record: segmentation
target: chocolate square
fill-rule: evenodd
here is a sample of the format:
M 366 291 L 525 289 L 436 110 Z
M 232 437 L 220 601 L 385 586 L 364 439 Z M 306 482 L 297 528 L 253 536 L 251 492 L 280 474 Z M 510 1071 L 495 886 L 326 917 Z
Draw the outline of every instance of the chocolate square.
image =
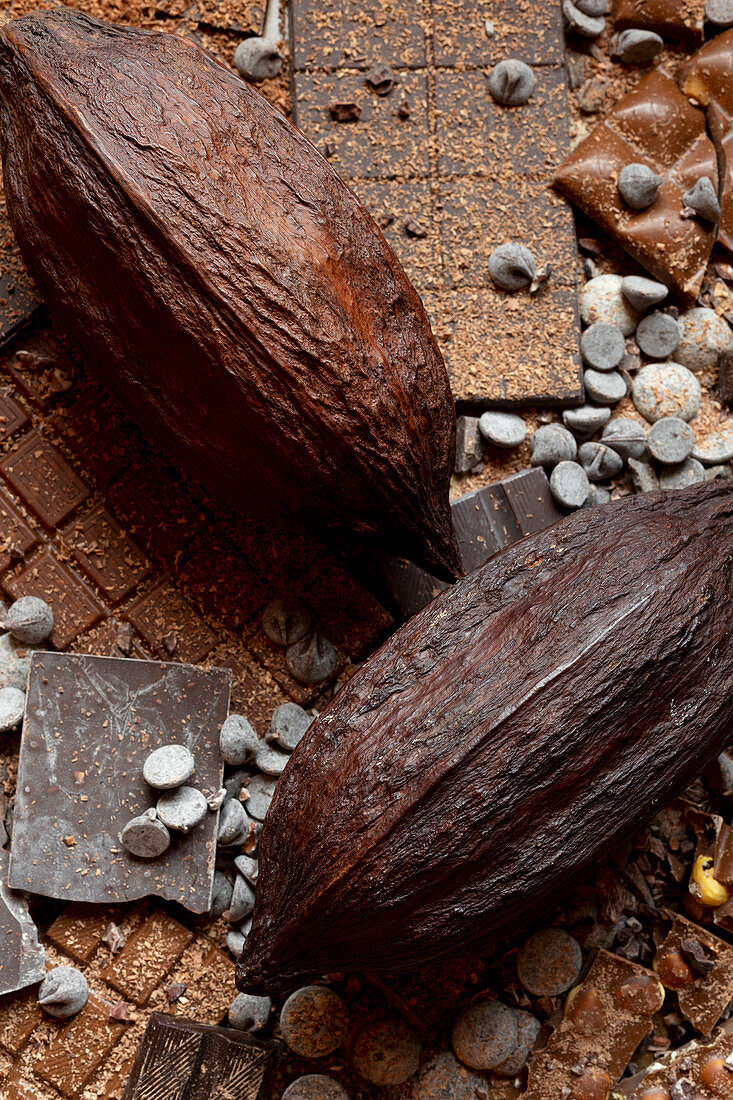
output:
M 88 496 L 89 490 L 71 468 L 59 451 L 37 432 L 33 430 L 18 447 L 0 462 L 0 470 L 28 506 L 50 527 L 56 526 L 72 513 Z
M 491 4 L 481 5 L 472 0 L 432 0 L 435 64 L 440 67 L 472 66 L 492 66 L 506 57 L 517 57 L 532 65 L 561 64 L 564 59 L 564 37 L 560 4 L 536 2 L 528 4 L 515 0 L 491 0 Z
M 141 1006 L 147 1002 L 152 992 L 160 984 L 194 938 L 192 933 L 163 911 L 154 911 L 134 932 L 120 952 L 107 967 L 100 972 L 100 977 L 126 1000 Z
M 95 994 L 91 994 L 83 1010 L 58 1032 L 49 1046 L 40 1050 L 34 1062 L 34 1070 L 36 1075 L 59 1090 L 64 1097 L 74 1098 L 120 1040 L 125 1030 L 125 1024 L 112 1020 L 109 1015 L 112 1005 L 99 999 Z
M 192 663 L 200 663 L 218 642 L 217 636 L 172 585 L 165 581 L 161 581 L 145 595 L 136 600 L 126 611 L 125 615 L 155 653 L 161 656 Z
M 22 571 L 4 579 L 3 587 L 14 600 L 25 595 L 35 595 L 49 603 L 54 613 L 54 627 L 49 640 L 56 649 L 64 649 L 78 636 L 95 624 L 103 616 L 104 610 L 89 585 L 78 576 L 73 569 L 58 559 L 53 549 L 49 547 L 38 553 Z
M 421 68 L 426 64 L 425 31 L 427 12 L 424 0 L 293 0 L 290 4 L 293 58 L 296 73 L 309 69 L 371 68 L 378 65 L 387 65 L 397 68 Z
M 142 552 L 104 507 L 100 505 L 76 521 L 64 534 L 64 540 L 69 545 L 76 560 L 91 578 L 113 603 L 117 603 L 132 591 L 135 587 L 150 571 L 150 564 Z
M 15 398 L 6 390 L 1 390 L 0 395 L 0 440 L 5 440 L 27 425 L 29 421 L 28 413 Z
M 404 72 L 399 73 L 399 83 L 387 97 L 379 97 L 369 90 L 362 73 L 304 74 L 298 78 L 295 108 L 298 126 L 328 159 L 334 169 L 345 178 L 387 179 L 395 177 L 426 178 L 430 171 L 429 148 L 428 103 L 425 72 Z M 330 111 L 337 104 L 354 104 L 361 114 L 357 122 L 335 122 Z M 398 115 L 400 104 L 409 103 L 409 115 L 403 118 Z
M 208 910 L 213 879 L 218 813 L 210 813 L 189 835 L 173 834 L 170 850 L 151 862 L 134 858 L 119 843 L 119 833 L 130 819 L 156 803 L 156 793 L 143 781 L 142 768 L 149 753 L 162 744 L 181 743 L 192 749 L 197 765 L 190 784 L 209 794 L 220 788 L 223 768 L 218 749 L 218 733 L 229 707 L 230 673 L 217 669 L 206 671 L 183 665 L 121 659 L 36 652 L 32 653 L 26 712 L 22 738 L 9 881 L 11 887 L 61 899 L 111 904 L 156 894 L 199 913 Z
M 0 488 L 0 571 L 4 571 L 8 566 L 20 560 L 40 541 L 38 535 L 29 525 L 26 519 L 4 489 Z

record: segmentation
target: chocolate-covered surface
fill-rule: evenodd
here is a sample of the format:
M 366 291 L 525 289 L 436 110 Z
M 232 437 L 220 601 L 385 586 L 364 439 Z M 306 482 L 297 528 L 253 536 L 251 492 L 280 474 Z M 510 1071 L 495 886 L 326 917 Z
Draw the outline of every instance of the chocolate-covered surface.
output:
M 324 531 L 375 538 L 449 578 L 460 568 L 448 514 L 448 485 L 455 449 L 454 417 L 446 371 L 418 297 L 372 219 L 315 149 L 251 87 L 183 37 L 110 25 L 68 9 L 58 9 L 13 21 L 0 31 L 0 94 L 5 182 L 12 222 L 25 258 L 45 299 L 74 342 L 150 432 L 213 493 L 238 508 L 291 514 Z
M 621 99 L 585 140 L 581 142 L 556 172 L 555 182 L 560 191 L 590 217 L 648 271 L 691 305 L 698 296 L 715 238 L 715 228 L 697 218 L 683 217 L 683 195 L 701 176 L 707 176 L 717 188 L 718 172 L 715 148 L 706 131 L 704 114 L 684 97 L 673 79 L 660 67 L 645 77 L 633 91 Z M 618 178 L 623 167 L 642 162 L 663 179 L 657 197 L 647 209 L 638 211 L 626 206 L 618 191 Z
M 9 875 L 11 887 L 65 900 L 119 902 L 157 894 L 201 914 L 209 909 L 213 879 L 218 812 L 212 812 L 187 836 L 177 835 L 168 851 L 152 862 L 132 857 L 119 842 L 119 834 L 130 819 L 156 803 L 157 794 L 143 780 L 143 764 L 151 751 L 163 744 L 183 744 L 194 753 L 196 766 L 193 784 L 210 795 L 220 789 L 223 766 L 218 750 L 218 732 L 228 712 L 231 676 L 227 669 L 205 671 L 178 664 L 43 652 L 32 654 L 26 714 L 23 730 Z
M 502 551 L 411 619 L 358 671 L 310 728 L 281 777 L 262 836 L 254 923 L 238 965 L 238 985 L 248 991 L 281 989 L 306 977 L 341 969 L 405 970 L 442 956 L 481 950 L 497 932 L 515 931 L 543 903 L 620 838 L 632 832 L 721 749 L 731 733 L 733 654 L 728 615 L 733 586 L 733 486 L 712 484 L 618 500 L 603 509 L 583 511 Z
M 613 21 L 616 29 L 642 28 L 656 32 L 666 39 L 679 41 L 692 46 L 702 41 L 705 18 L 705 0 L 615 0 L 613 7 Z

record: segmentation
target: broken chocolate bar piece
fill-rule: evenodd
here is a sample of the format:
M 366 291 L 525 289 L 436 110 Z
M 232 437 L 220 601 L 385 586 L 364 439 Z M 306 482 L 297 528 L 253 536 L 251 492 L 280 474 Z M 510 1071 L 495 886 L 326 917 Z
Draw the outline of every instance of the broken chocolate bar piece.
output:
M 683 43 L 691 47 L 702 42 L 705 17 L 705 0 L 616 0 L 613 12 L 613 22 L 617 30 L 634 29 L 643 29 L 655 32 L 666 39 Z
M 674 918 L 669 933 L 657 953 L 654 967 L 663 983 L 676 990 L 681 1013 L 704 1035 L 710 1034 L 733 996 L 733 947 L 679 914 L 670 914 Z
M 733 29 L 715 37 L 697 52 L 684 67 L 679 76 L 680 86 L 684 94 L 706 108 L 708 127 L 718 153 L 721 176 L 721 192 L 720 197 L 721 215 L 718 230 L 718 240 L 729 252 L 733 251 Z
M 555 175 L 556 186 L 646 269 L 688 303 L 696 301 L 715 238 L 715 228 L 697 217 L 683 217 L 684 194 L 704 175 L 717 187 L 718 174 L 715 148 L 706 131 L 704 114 L 683 96 L 673 79 L 661 67 L 651 72 L 630 94 L 626 95 L 565 161 Z M 618 190 L 618 176 L 625 166 L 642 162 L 662 179 L 657 197 L 645 210 L 635 210 L 625 204 Z
M 272 1095 L 271 1080 L 279 1049 L 276 1044 L 256 1039 L 240 1031 L 204 1025 L 154 1012 L 149 1022 L 142 1040 L 122 1100 L 222 1100 L 225 1096 L 241 1100 L 268 1100 Z
M 218 749 L 218 732 L 228 712 L 231 672 L 220 669 L 203 670 L 184 665 L 115 658 L 36 652 L 31 657 L 27 706 L 21 745 L 9 880 L 11 887 L 65 900 L 116 903 L 155 894 L 199 913 L 208 911 L 213 880 L 218 813 L 211 811 L 189 835 L 175 834 L 170 849 L 160 858 L 144 862 L 127 853 L 118 836 L 129 820 L 155 804 L 156 795 L 143 780 L 143 763 L 152 750 L 164 744 L 184 744 L 194 753 L 196 769 L 190 783 L 206 794 L 221 788 L 222 764 Z
M 460 548 L 463 567 L 468 572 L 483 565 L 493 553 L 525 535 L 543 529 L 562 518 L 553 501 L 544 469 L 534 468 L 521 472 L 492 485 L 485 486 L 451 502 L 452 520 Z M 406 618 L 411 617 L 448 586 L 437 578 L 402 559 L 384 558 L 386 578 L 396 602 Z
M 9 852 L 0 848 L 0 995 L 14 992 L 42 980 L 45 974 L 45 953 L 43 947 L 39 945 L 35 926 L 29 915 L 26 901 L 22 895 L 6 887 Z
M 603 1097 L 621 1076 L 638 1045 L 651 1028 L 652 1017 L 664 1001 L 664 990 L 657 976 L 649 970 L 620 957 L 600 950 L 584 981 L 570 992 L 566 1002 L 564 1019 L 552 1035 L 545 1048 L 534 1056 L 529 1067 L 528 1087 L 523 1100 L 547 1100 L 551 1096 L 562 1096 L 564 1087 L 571 1081 L 578 1089 L 577 1095 Z
M 41 306 L 41 299 L 31 281 L 21 257 L 7 217 L 4 197 L 0 186 L 0 345 L 31 321 Z
M 634 1100 L 663 1100 L 667 1097 L 673 1097 L 677 1100 L 705 1100 L 709 1097 L 725 1097 L 730 1095 L 730 1088 L 733 1072 L 730 1067 L 733 1054 L 733 1032 L 726 1027 L 717 1032 L 711 1041 L 694 1040 L 663 1056 L 649 1067 L 646 1073 L 635 1075 L 629 1083 L 633 1081 L 635 1088 L 621 1088 L 620 1094 Z

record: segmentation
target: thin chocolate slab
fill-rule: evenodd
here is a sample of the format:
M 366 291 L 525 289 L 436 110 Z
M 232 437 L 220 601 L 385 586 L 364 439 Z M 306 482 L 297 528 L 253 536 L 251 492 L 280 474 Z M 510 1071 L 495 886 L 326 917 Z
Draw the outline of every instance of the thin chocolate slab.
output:
M 674 81 L 662 68 L 656 68 L 630 93 L 623 97 L 586 139 L 579 144 L 556 172 L 555 182 L 560 191 L 592 219 L 648 271 L 688 303 L 696 301 L 715 238 L 715 229 L 698 218 L 683 217 L 683 195 L 702 176 L 707 176 L 717 187 L 718 173 L 715 147 L 706 132 L 704 113 L 689 103 Z M 642 162 L 663 179 L 656 199 L 646 210 L 634 211 L 623 202 L 618 190 L 618 175 L 626 165 Z
M 156 795 L 142 779 L 143 763 L 151 751 L 163 744 L 180 743 L 192 749 L 197 765 L 190 784 L 209 794 L 221 787 L 222 763 L 218 750 L 218 731 L 228 712 L 231 674 L 218 668 L 206 671 L 183 665 L 123 659 L 37 652 L 32 655 L 25 722 L 22 736 L 9 882 L 12 887 L 60 899 L 104 903 L 121 902 L 155 894 L 199 913 L 208 910 L 213 879 L 218 813 L 210 813 L 188 836 L 173 834 L 170 850 L 154 861 L 142 861 L 128 854 L 119 842 L 119 833 L 130 819 L 156 803 Z
M 45 974 L 45 951 L 39 943 L 35 926 L 29 915 L 26 898 L 6 886 L 9 854 L 5 849 L 0 849 L 0 995 L 17 991 L 42 980 Z
M 123 1100 L 222 1100 L 226 1097 L 238 1100 L 272 1100 L 270 1076 L 278 1051 L 277 1045 L 258 1040 L 240 1031 L 208 1026 L 156 1012 L 150 1019 L 136 1056 L 131 1075 L 123 1095 Z
M 665 1095 L 683 1098 L 690 1097 L 694 1100 L 706 1100 L 713 1097 L 724 1097 L 730 1093 L 730 1072 L 728 1068 L 733 1052 L 733 1033 L 726 1024 L 710 1041 L 692 1040 L 675 1050 L 664 1055 L 652 1064 L 633 1090 L 623 1090 L 623 1094 L 633 1100 L 662 1100 Z M 711 1082 L 718 1087 L 710 1088 Z
M 523 471 L 499 482 L 477 490 L 451 501 L 452 518 L 461 551 L 463 567 L 468 572 L 483 565 L 491 555 L 529 533 L 547 527 L 563 517 L 553 503 L 545 470 L 533 468 Z M 425 606 L 447 587 L 445 583 L 406 561 L 393 558 L 384 558 L 383 565 L 386 579 L 396 603 L 407 619 Z

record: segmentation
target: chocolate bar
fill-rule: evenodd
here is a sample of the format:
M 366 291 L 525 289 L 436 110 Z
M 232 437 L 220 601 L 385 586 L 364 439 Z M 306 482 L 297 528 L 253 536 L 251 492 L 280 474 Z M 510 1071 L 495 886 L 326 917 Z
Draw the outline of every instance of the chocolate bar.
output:
M 666 39 L 683 43 L 689 46 L 697 45 L 702 41 L 705 18 L 705 0 L 616 0 L 613 11 L 613 22 L 617 30 L 636 28 L 653 31 Z
M 137 1054 L 122 1100 L 220 1100 L 230 1096 L 239 1100 L 272 1100 L 271 1079 L 278 1052 L 278 1045 L 259 1040 L 240 1031 L 198 1024 L 187 1020 L 175 1019 L 161 1013 L 154 1013 L 149 1022 Z
M 649 1068 L 647 1072 L 634 1078 L 635 1087 L 629 1090 L 623 1089 L 623 1095 L 633 1100 L 662 1100 L 666 1097 L 677 1097 L 681 1100 L 714 1097 L 723 1097 L 730 1095 L 731 1061 L 733 1057 L 733 1033 L 728 1028 L 719 1030 L 711 1041 L 694 1040 L 663 1056 Z
M 626 95 L 562 164 L 554 177 L 560 191 L 598 224 L 637 261 L 690 305 L 698 296 L 715 238 L 715 229 L 698 218 L 682 216 L 685 205 L 682 195 L 705 175 L 717 186 L 718 175 L 715 147 L 707 134 L 703 112 L 689 103 L 672 78 L 662 68 L 656 68 L 630 94 Z M 645 210 L 632 210 L 619 195 L 618 178 L 625 165 L 642 162 L 663 179 L 656 200 Z
M 523 1094 L 524 1100 L 546 1100 L 551 1096 L 563 1096 L 563 1089 L 571 1081 L 582 1096 L 604 1096 L 621 1076 L 638 1045 L 651 1028 L 652 1017 L 664 1001 L 664 989 L 654 973 L 625 959 L 600 950 L 583 982 L 572 990 L 567 998 L 563 1020 L 553 1033 L 544 1049 L 536 1054 L 530 1062 L 527 1091 Z
M 721 216 L 718 228 L 718 242 L 733 254 L 733 29 L 717 36 L 703 46 L 682 69 L 679 76 L 680 87 L 684 93 L 706 109 L 709 130 L 718 153 L 721 172 L 721 192 L 720 196 Z
M 119 834 L 130 819 L 156 803 L 156 797 L 143 780 L 142 765 L 151 751 L 164 743 L 184 743 L 194 754 L 197 766 L 191 784 L 210 795 L 221 787 L 223 767 L 218 750 L 218 731 L 228 712 L 231 675 L 227 670 L 201 670 L 182 665 L 122 659 L 35 652 L 31 658 L 26 714 L 22 737 L 9 880 L 11 887 L 66 900 L 107 903 L 136 899 L 153 894 L 175 901 L 194 912 L 208 912 L 213 880 L 218 812 L 212 812 L 187 836 L 174 834 L 170 850 L 154 861 L 140 861 L 128 853 L 119 841 Z
M 522 471 L 499 482 L 476 490 L 451 502 L 453 524 L 458 539 L 464 569 L 468 572 L 482 566 L 496 551 L 528 534 L 542 529 L 563 518 L 552 499 L 546 474 L 541 468 L 535 468 Z M 386 578 L 395 601 L 406 618 L 411 617 L 447 587 L 445 583 L 407 561 L 385 557 L 383 561 Z
M 45 974 L 45 953 L 43 947 L 39 945 L 36 928 L 29 914 L 25 897 L 6 887 L 9 853 L 0 847 L 0 995 L 17 991 L 42 980 Z
M 655 962 L 655 969 L 663 983 L 676 991 L 681 1012 L 699 1032 L 709 1036 L 733 996 L 733 947 L 711 933 L 678 914 L 671 914 L 672 922 L 668 935 L 658 950 Z

